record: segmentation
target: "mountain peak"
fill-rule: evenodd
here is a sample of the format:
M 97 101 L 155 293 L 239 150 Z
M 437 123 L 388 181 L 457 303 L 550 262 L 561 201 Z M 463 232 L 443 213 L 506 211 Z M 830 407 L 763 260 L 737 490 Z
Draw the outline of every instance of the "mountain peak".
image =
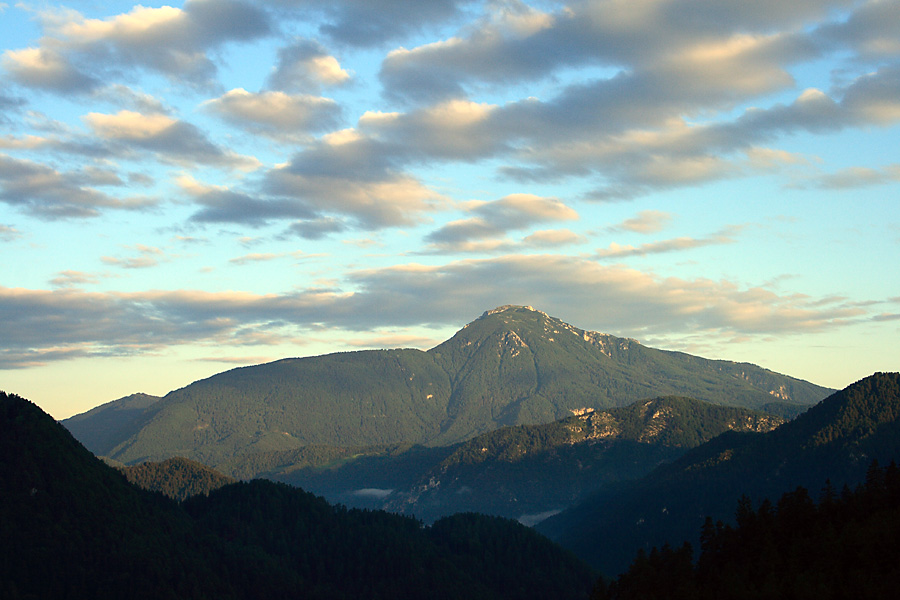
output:
M 484 312 L 480 318 L 485 318 L 491 315 L 505 312 L 516 311 L 529 311 L 537 313 L 546 317 L 550 316 L 546 313 L 540 311 L 529 305 L 518 305 L 508 304 Z

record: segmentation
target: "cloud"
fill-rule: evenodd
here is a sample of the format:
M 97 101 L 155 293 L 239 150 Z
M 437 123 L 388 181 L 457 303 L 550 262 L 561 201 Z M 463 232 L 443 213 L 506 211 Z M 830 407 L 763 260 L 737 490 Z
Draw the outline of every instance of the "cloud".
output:
M 166 261 L 171 260 L 161 248 L 137 244 L 133 248 L 137 253 L 136 255 L 128 258 L 122 258 L 106 256 L 101 257 L 101 261 L 106 264 L 127 269 L 139 269 L 155 267 L 162 261 Z
M 95 285 L 100 282 L 100 277 L 94 274 L 71 270 L 58 272 L 57 276 L 50 280 L 51 285 L 55 287 L 69 288 L 84 285 Z
M 608 248 L 597 251 L 596 256 L 601 259 L 620 258 L 635 256 L 645 256 L 649 254 L 655 254 L 686 250 L 706 246 L 733 242 L 735 240 L 722 236 L 698 239 L 689 237 L 682 237 L 635 246 L 612 243 Z
M 249 264 L 271 261 L 287 257 L 300 258 L 307 257 L 304 252 L 298 251 L 297 252 L 287 253 L 252 253 L 230 259 L 229 259 L 228 263 L 241 266 Z
M 810 177 L 792 184 L 788 187 L 800 189 L 823 189 L 842 190 L 885 185 L 900 181 L 900 164 L 891 164 L 880 168 L 864 167 L 850 167 L 842 169 L 834 173 L 824 174 Z
M 50 49 L 34 48 L 27 48 L 19 50 L 8 50 L 4 52 L 0 64 L 9 74 L 12 80 L 24 86 L 63 94 L 88 92 L 100 86 L 100 80 L 80 72 L 64 55 Z
M 8 225 L 4 225 L 0 224 L 0 241 L 5 242 L 10 242 L 15 240 L 22 236 L 22 233 L 14 227 Z
M 322 217 L 324 218 L 311 219 L 292 223 L 288 228 L 284 235 L 294 235 L 309 240 L 317 240 L 322 239 L 333 233 L 340 233 L 345 231 L 349 228 L 343 220 L 331 217 Z
M 798 295 L 780 295 L 766 288 L 737 286 L 734 282 L 699 279 L 662 278 L 619 266 L 605 266 L 586 259 L 553 255 L 526 255 L 454 262 L 436 266 L 411 264 L 351 272 L 341 284 L 278 294 L 256 294 L 245 292 L 207 292 L 187 290 L 97 293 L 68 288 L 52 291 L 0 288 L 0 312 L 9 316 L 0 323 L 6 353 L 0 362 L 33 361 L 50 352 L 56 357 L 147 352 L 165 345 L 200 344 L 238 344 L 246 331 L 261 330 L 293 338 L 311 329 L 334 328 L 356 331 L 424 325 L 458 326 L 476 317 L 484 308 L 510 303 L 530 304 L 582 326 L 638 338 L 643 335 L 704 333 L 708 336 L 763 335 L 822 331 L 854 323 L 868 316 L 864 308 L 837 303 L 817 303 L 815 298 Z
M 257 168 L 260 163 L 255 158 L 241 155 L 221 149 L 213 143 L 195 126 L 161 113 L 145 114 L 126 110 L 122 110 L 115 114 L 89 113 L 82 118 L 92 130 L 95 135 L 123 151 L 150 151 L 162 162 L 181 165 L 204 164 L 250 170 Z
M 528 194 L 514 194 L 492 202 L 470 202 L 469 212 L 475 216 L 464 219 L 450 222 L 427 236 L 426 240 L 432 243 L 435 249 L 446 251 L 461 250 L 468 247 L 470 252 L 472 240 L 483 240 L 500 236 L 511 230 L 525 229 L 539 223 L 572 220 L 578 219 L 578 213 L 556 198 L 549 198 Z M 476 246 L 483 249 L 483 243 Z M 493 242 L 495 250 L 498 242 Z
M 50 220 L 59 219 L 97 217 L 103 209 L 143 210 L 156 205 L 157 201 L 151 198 L 132 197 L 121 198 L 108 195 L 91 187 L 91 172 L 60 172 L 44 164 L 13 158 L 0 153 L 0 201 L 19 208 L 37 217 Z
M 635 217 L 627 219 L 618 225 L 611 228 L 612 231 L 626 231 L 635 233 L 646 234 L 655 233 L 665 228 L 671 220 L 673 215 L 667 212 L 654 210 L 643 210 Z
M 311 208 L 302 202 L 290 199 L 267 199 L 233 191 L 224 186 L 208 185 L 198 182 L 188 175 L 182 175 L 176 181 L 177 185 L 197 204 L 202 207 L 190 217 L 190 221 L 202 223 L 241 223 L 251 226 L 262 226 L 274 220 L 306 218 L 312 218 L 316 215 Z
M 351 77 L 350 73 L 343 69 L 336 58 L 328 54 L 325 48 L 315 40 L 298 38 L 291 44 L 279 49 L 277 63 L 268 79 L 268 86 L 273 89 L 289 92 L 308 92 L 317 90 L 324 86 L 331 86 L 346 83 Z
M 816 54 L 815 46 L 800 35 L 767 34 L 779 25 L 793 31 L 795 23 L 822 17 L 822 3 L 811 2 L 789 15 L 766 2 L 773 14 L 762 19 L 738 7 L 736 3 L 710 5 L 691 2 L 644 2 L 628 8 L 621 2 L 574 2 L 551 13 L 542 13 L 519 2 L 489 3 L 489 16 L 462 35 L 409 50 L 400 49 L 387 56 L 380 76 L 389 96 L 430 101 L 461 96 L 482 84 L 534 81 L 546 78 L 561 69 L 598 64 L 625 75 L 611 80 L 615 93 L 634 98 L 635 102 L 691 106 L 699 101 L 716 103 L 743 94 L 757 94 L 788 86 L 792 81 L 781 65 Z M 710 11 L 719 11 L 714 22 L 709 16 Z
M 63 94 L 93 91 L 113 72 L 126 68 L 141 68 L 157 72 L 179 81 L 201 86 L 211 85 L 217 69 L 206 53 L 228 42 L 250 41 L 271 34 L 273 29 L 267 13 L 255 5 L 239 0 L 186 0 L 183 9 L 167 6 L 156 8 L 136 6 L 130 12 L 103 19 L 90 19 L 70 10 L 48 10 L 39 15 L 45 33 L 41 47 L 7 51 L 3 58 L 3 66 L 19 84 Z
M 497 109 L 493 105 L 462 100 L 450 100 L 428 107 L 415 110 L 409 113 L 389 113 L 367 112 L 359 120 L 359 129 L 395 146 L 403 146 L 405 160 L 420 160 L 430 158 L 461 160 L 471 160 L 509 151 L 509 132 L 498 128 L 492 118 Z
M 280 5 L 324 16 L 328 21 L 319 27 L 319 33 L 348 46 L 362 47 L 379 45 L 405 34 L 416 32 L 427 26 L 441 23 L 456 17 L 462 7 L 472 0 L 431 0 L 411 3 L 406 0 L 337 0 L 326 3 L 315 0 L 281 0 Z
M 395 166 L 400 164 L 395 148 L 349 130 L 330 135 L 294 156 L 288 164 L 272 169 L 266 174 L 263 189 L 268 195 L 300 201 L 322 215 L 330 216 L 339 215 L 352 218 L 357 226 L 364 229 L 375 229 L 419 223 L 423 218 L 423 214 L 435 210 L 444 203 L 444 198 L 429 189 L 418 180 Z
M 231 124 L 250 131 L 255 131 L 276 139 L 290 139 L 294 136 L 322 130 L 330 130 L 338 124 L 341 111 L 337 103 L 330 99 L 309 95 L 291 95 L 278 91 L 252 93 L 238 87 L 218 98 L 205 102 L 203 106 Z

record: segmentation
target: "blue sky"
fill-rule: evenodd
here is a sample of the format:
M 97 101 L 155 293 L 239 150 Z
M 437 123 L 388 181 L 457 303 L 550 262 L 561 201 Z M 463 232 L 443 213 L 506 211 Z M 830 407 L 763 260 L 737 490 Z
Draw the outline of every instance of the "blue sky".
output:
M 900 1 L 634 0 L 573 1 L 359 0 L 306 1 L 193 0 L 170 5 L 97 2 L 0 4 L 0 388 L 28 397 L 59 419 L 137 391 L 160 395 L 225 369 L 283 358 L 368 348 L 430 348 L 488 309 L 505 304 L 528 304 L 581 328 L 635 338 L 648 346 L 755 364 L 838 389 L 876 371 L 900 369 Z

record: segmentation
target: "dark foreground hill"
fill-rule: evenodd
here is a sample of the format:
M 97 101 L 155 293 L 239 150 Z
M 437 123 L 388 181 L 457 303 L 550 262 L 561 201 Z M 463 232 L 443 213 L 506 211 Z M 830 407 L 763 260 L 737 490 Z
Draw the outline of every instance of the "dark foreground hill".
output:
M 264 481 L 231 484 L 179 504 L 161 494 L 144 491 L 127 482 L 123 475 L 94 457 L 50 417 L 25 399 L 0 392 L 0 567 L 0 598 L 174 598 L 183 599 L 294 598 L 329 599 L 355 598 L 485 598 L 586 598 L 594 578 L 589 569 L 567 552 L 520 524 L 507 520 L 468 515 L 444 519 L 427 528 L 411 518 L 374 511 L 348 510 L 290 486 Z
M 900 536 L 900 470 L 893 461 L 887 468 L 880 468 L 874 461 L 867 470 L 865 482 L 853 491 L 846 486 L 839 492 L 830 484 L 821 489 L 818 503 L 806 488 L 799 487 L 772 501 L 765 499 L 757 507 L 745 497 L 738 503 L 733 526 L 707 520 L 701 529 L 699 555 L 695 562 L 691 545 L 669 546 L 639 552 L 626 572 L 614 581 L 600 583 L 593 592 L 592 600 L 662 600 L 680 598 L 695 600 L 735 600 L 769 598 L 830 600 L 857 598 L 894 600 L 900 587 L 900 563 L 897 559 L 897 541 Z
M 660 467 L 640 480 L 603 490 L 583 503 L 538 525 L 538 529 L 567 546 L 607 574 L 620 573 L 640 548 L 645 550 L 668 543 L 676 546 L 685 540 L 694 542 L 706 516 L 729 522 L 738 498 L 746 494 L 754 503 L 766 498 L 774 499 L 798 486 L 819 491 L 829 480 L 833 486 L 853 485 L 864 480 L 866 471 L 874 458 L 884 465 L 900 457 L 900 373 L 877 373 L 834 394 L 796 419 L 764 434 L 728 432 L 690 451 L 676 461 Z
M 63 422 L 94 452 L 127 464 L 183 456 L 234 474 L 241 467 L 234 458 L 294 450 L 310 446 L 351 447 L 416 443 L 431 447 L 450 445 L 503 426 L 549 423 L 584 408 L 602 409 L 631 404 L 641 399 L 672 395 L 691 397 L 717 404 L 757 409 L 791 417 L 828 395 L 831 390 L 747 364 L 708 360 L 681 353 L 651 349 L 629 339 L 582 330 L 528 307 L 503 307 L 486 313 L 442 344 L 426 352 L 415 350 L 365 351 L 286 360 L 228 371 L 172 392 L 141 409 L 122 410 L 121 400 Z

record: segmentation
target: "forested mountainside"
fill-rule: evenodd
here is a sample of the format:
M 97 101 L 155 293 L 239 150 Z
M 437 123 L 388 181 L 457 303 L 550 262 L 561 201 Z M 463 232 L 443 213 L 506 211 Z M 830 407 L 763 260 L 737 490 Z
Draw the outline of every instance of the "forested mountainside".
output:
M 616 482 L 639 478 L 660 464 L 674 460 L 688 450 L 726 431 L 769 431 L 785 422 L 781 418 L 749 410 L 715 405 L 687 398 L 663 397 L 602 411 L 591 411 L 549 424 L 507 427 L 477 437 L 459 446 L 453 453 L 421 475 L 413 487 L 387 495 L 385 507 L 414 514 L 427 521 L 460 511 L 478 511 L 534 522 L 544 515 L 561 510 L 583 499 L 593 491 Z M 291 481 L 300 481 L 299 473 Z
M 183 456 L 217 468 L 239 456 L 294 450 L 311 445 L 349 447 L 401 444 L 440 446 L 456 443 L 503 426 L 546 423 L 566 417 L 583 408 L 606 409 L 658 396 L 675 395 L 691 397 L 717 404 L 758 409 L 791 417 L 829 394 L 831 390 L 747 364 L 711 360 L 645 347 L 633 340 L 582 330 L 528 307 L 501 307 L 470 323 L 450 339 L 427 352 L 415 350 L 361 351 L 282 361 L 228 371 L 179 389 L 140 410 L 123 411 L 116 402 L 63 422 L 96 452 L 127 464 Z M 103 434 L 86 435 L 90 428 Z
M 179 504 L 161 494 L 141 490 L 81 446 L 65 429 L 27 400 L 0 391 L 0 521 L 0 597 L 13 600 L 28 598 L 277 598 L 339 599 L 344 598 L 501 599 L 586 598 L 596 576 L 574 556 L 527 528 L 510 520 L 463 514 L 425 527 L 416 519 L 375 511 L 350 510 L 286 485 L 261 480 L 231 484 Z
M 685 540 L 694 542 L 706 516 L 728 522 L 737 498 L 745 494 L 758 503 L 763 498 L 776 498 L 798 486 L 818 490 L 829 480 L 835 487 L 864 481 L 867 468 L 874 458 L 884 465 L 900 456 L 900 373 L 877 373 L 834 394 L 795 419 L 768 433 L 727 432 L 691 450 L 670 464 L 661 466 L 642 479 L 599 492 L 581 504 L 539 524 L 538 529 L 559 541 L 608 574 L 618 573 L 625 569 L 637 550 L 670 543 L 674 546 Z
M 148 462 L 135 465 L 119 467 L 129 481 L 140 488 L 161 493 L 174 500 L 181 501 L 196 495 L 208 495 L 211 491 L 236 482 L 236 480 L 200 463 L 180 457 L 176 457 L 160 462 Z
M 866 473 L 866 480 L 855 489 L 845 486 L 839 490 L 828 481 L 816 497 L 803 487 L 785 493 L 776 501 L 765 499 L 756 506 L 746 495 L 738 502 L 733 526 L 707 519 L 700 531 L 699 556 L 695 559 L 692 545 L 654 547 L 648 552 L 641 549 L 625 573 L 613 581 L 604 581 L 595 587 L 591 600 L 659 600 L 679 598 L 695 600 L 721 600 L 767 598 L 811 598 L 822 600 L 850 598 L 894 599 L 900 586 L 900 564 L 897 560 L 897 540 L 900 535 L 900 468 L 893 462 L 883 469 L 874 460 Z

